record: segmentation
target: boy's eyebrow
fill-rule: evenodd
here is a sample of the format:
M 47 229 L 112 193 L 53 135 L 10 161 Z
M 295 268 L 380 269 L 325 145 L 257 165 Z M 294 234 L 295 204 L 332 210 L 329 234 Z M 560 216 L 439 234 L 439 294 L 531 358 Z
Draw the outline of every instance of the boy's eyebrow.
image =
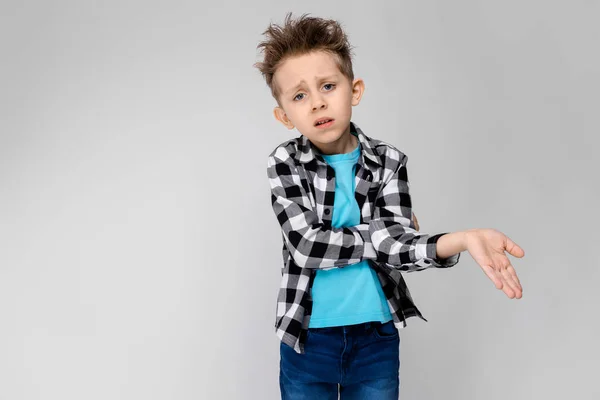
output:
M 306 84 L 306 82 L 305 80 L 301 80 L 297 85 L 283 93 L 287 94 L 295 91 L 303 85 L 301 84 Z M 317 77 L 317 81 L 331 80 L 337 77 L 336 75 L 326 75 L 328 76 Z

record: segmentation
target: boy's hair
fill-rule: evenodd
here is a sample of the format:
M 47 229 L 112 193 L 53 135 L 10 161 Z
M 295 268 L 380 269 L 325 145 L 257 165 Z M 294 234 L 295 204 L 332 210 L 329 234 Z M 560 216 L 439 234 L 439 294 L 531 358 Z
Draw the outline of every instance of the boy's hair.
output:
M 258 68 L 264 77 L 273 97 L 279 102 L 279 89 L 273 80 L 273 76 L 277 69 L 288 57 L 299 56 L 315 51 L 324 51 L 333 55 L 342 74 L 352 82 L 354 78 L 352 63 L 352 46 L 338 21 L 309 16 L 305 14 L 295 20 L 291 18 L 292 13 L 287 13 L 283 26 L 271 24 L 263 33 L 268 39 L 258 44 L 257 49 L 262 48 L 264 53 L 264 61 L 255 63 L 254 67 Z

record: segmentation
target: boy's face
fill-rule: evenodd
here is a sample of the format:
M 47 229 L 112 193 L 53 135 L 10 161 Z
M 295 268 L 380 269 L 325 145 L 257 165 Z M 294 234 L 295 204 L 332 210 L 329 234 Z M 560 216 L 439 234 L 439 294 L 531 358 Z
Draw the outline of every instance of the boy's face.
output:
M 364 82 L 360 79 L 356 79 L 352 82 L 342 74 L 337 65 L 334 57 L 329 53 L 321 51 L 316 51 L 303 55 L 289 58 L 280 65 L 274 75 L 274 82 L 279 89 L 279 106 L 275 107 L 274 112 L 275 118 L 289 129 L 296 127 L 299 132 L 306 137 L 324 154 L 337 154 L 351 152 L 357 144 L 350 134 L 350 122 L 352 114 L 352 107 L 359 104 L 364 88 Z M 331 122 L 319 127 L 315 122 L 326 116 Z

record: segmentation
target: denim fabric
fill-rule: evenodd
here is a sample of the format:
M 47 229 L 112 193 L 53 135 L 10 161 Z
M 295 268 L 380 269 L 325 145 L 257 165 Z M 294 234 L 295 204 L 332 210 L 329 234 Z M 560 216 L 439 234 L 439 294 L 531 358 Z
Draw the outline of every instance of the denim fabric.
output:
M 282 400 L 337 400 L 339 395 L 340 400 L 399 400 L 399 369 L 400 365 L 399 352 L 399 332 L 392 320 L 385 323 L 372 321 L 354 325 L 317 328 L 308 328 L 304 353 L 300 354 L 287 344 L 280 342 L 280 388 Z

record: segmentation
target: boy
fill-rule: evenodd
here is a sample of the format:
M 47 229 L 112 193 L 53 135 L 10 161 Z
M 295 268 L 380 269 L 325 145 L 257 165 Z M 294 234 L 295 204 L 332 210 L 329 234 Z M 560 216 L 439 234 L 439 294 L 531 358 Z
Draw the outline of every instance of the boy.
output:
M 284 265 L 277 304 L 275 329 L 280 341 L 280 391 L 283 399 L 344 399 L 397 399 L 399 391 L 399 328 L 405 327 L 407 318 L 417 316 L 426 321 L 414 303 L 401 273 L 433 268 L 449 268 L 457 263 L 462 251 L 467 250 L 497 287 L 503 290 L 509 298 L 522 298 L 522 287 L 504 251 L 521 258 L 525 252 L 501 232 L 491 229 L 480 229 L 431 235 L 418 232 L 412 209 L 406 165 L 408 157 L 392 145 L 366 135 L 351 119 L 352 107 L 359 104 L 365 86 L 362 79 L 354 79 L 349 45 L 346 35 L 336 21 L 303 16 L 294 21 L 288 13 L 283 26 L 271 25 L 264 33 L 270 38 L 257 46 L 264 49 L 265 61 L 257 64 L 277 102 L 273 116 L 289 129 L 296 128 L 302 135 L 276 147 L 268 157 L 268 169 L 272 206 L 282 231 Z

